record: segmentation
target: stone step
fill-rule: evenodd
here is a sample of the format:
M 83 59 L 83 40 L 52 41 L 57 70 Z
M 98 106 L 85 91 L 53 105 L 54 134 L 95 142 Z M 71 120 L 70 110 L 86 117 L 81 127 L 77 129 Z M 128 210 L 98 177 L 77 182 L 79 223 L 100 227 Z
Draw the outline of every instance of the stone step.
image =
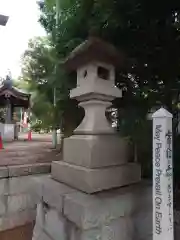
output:
M 27 164 L 44 163 L 55 161 L 59 161 L 60 159 L 59 155 L 58 155 L 54 152 L 50 151 L 52 152 L 37 153 L 31 152 L 24 154 L 19 153 L 19 155 L 15 153 L 15 155 L 12 154 L 12 155 L 5 154 L 3 155 L 0 154 L 0 166 L 18 165 Z
M 3 157 L 0 161 L 0 165 L 7 163 L 9 164 L 12 163 L 12 164 L 15 163 L 19 163 L 19 164 L 31 162 L 35 162 L 41 159 L 44 159 L 45 157 L 45 155 L 43 154 L 34 154 L 30 155 L 31 154 L 24 156 L 3 156 Z
M 0 179 L 2 178 L 15 177 L 31 175 L 38 174 L 45 174 L 50 173 L 51 169 L 51 163 L 38 163 L 34 164 L 27 164 L 19 165 L 15 166 L 15 165 L 12 166 L 0 167 Z
M 36 150 L 41 149 L 50 149 L 51 147 L 51 143 L 46 143 L 42 142 L 44 143 L 30 142 L 22 142 L 24 143 L 18 142 L 11 142 L 13 143 L 4 144 L 4 150 L 0 150 L 3 151 L 8 151 L 23 150 L 28 150 L 32 149 Z
M 31 152 L 31 150 L 27 151 L 8 151 L 4 150 L 0 152 L 0 158 L 5 157 L 5 158 L 8 157 L 22 157 L 27 156 L 33 153 L 34 154 L 44 154 L 44 155 L 53 152 L 49 149 L 43 149 L 43 150 L 41 149 L 37 150 L 39 149 L 35 150 L 33 148 Z

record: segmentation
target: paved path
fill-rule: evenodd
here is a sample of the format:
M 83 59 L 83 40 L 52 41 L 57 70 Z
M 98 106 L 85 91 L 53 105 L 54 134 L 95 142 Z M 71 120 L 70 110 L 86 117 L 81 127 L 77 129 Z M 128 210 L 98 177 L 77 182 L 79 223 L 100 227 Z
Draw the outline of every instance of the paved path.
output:
M 24 141 L 24 139 L 27 140 L 26 135 L 21 135 L 19 140 L 9 143 L 5 143 L 4 145 L 4 149 L 0 151 L 0 166 L 17 165 L 27 164 L 38 163 L 50 162 L 54 160 L 55 160 L 56 152 L 52 150 L 51 135 L 47 134 L 33 134 L 32 137 L 32 141 Z
M 52 134 L 44 134 L 32 133 L 32 141 L 36 141 L 47 142 L 52 142 Z M 28 134 L 26 133 L 20 133 L 19 136 L 19 140 L 27 140 L 28 138 Z

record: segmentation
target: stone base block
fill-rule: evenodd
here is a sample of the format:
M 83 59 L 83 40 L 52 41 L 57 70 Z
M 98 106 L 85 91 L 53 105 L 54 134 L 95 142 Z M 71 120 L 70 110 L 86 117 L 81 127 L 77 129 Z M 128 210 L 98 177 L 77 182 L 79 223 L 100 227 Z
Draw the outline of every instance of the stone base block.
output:
M 135 183 L 139 182 L 141 179 L 141 173 L 140 166 L 135 163 L 131 163 L 124 165 L 98 169 L 91 169 L 83 167 L 72 165 L 67 163 L 63 162 L 52 162 L 52 178 L 58 181 L 66 184 L 87 193 L 92 193 L 113 188 L 118 187 L 124 186 Z
M 112 166 L 124 164 L 127 162 L 129 157 L 128 144 L 126 140 L 116 135 L 74 135 L 64 140 L 64 162 L 71 163 L 75 165 L 82 166 L 89 168 L 99 168 L 108 166 Z

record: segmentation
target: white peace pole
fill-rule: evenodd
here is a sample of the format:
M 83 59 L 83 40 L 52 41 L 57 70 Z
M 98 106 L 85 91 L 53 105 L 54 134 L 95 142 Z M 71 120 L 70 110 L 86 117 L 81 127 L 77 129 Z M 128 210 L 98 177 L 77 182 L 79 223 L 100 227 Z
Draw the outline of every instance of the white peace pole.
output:
M 161 108 L 152 115 L 153 121 L 153 240 L 174 240 L 173 220 L 173 173 L 172 158 L 173 154 L 172 145 L 172 114 L 163 108 Z

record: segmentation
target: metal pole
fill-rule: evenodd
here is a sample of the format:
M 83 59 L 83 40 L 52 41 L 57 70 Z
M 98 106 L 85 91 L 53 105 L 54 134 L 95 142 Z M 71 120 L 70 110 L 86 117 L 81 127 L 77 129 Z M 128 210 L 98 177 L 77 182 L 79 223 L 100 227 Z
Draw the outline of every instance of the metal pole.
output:
M 23 119 L 23 115 L 22 106 L 20 109 L 20 132 L 22 132 L 22 125 Z
M 52 140 L 53 148 L 55 148 L 57 147 L 57 132 L 55 126 L 52 133 L 53 134 L 52 138 L 53 142 Z M 54 95 L 53 93 L 54 97 L 54 110 L 56 106 L 56 89 L 54 86 Z
M 52 139 L 52 143 L 54 148 L 58 147 L 57 146 L 57 132 L 55 126 L 52 133 L 53 134 Z M 56 33 L 57 35 L 58 20 L 58 16 L 59 4 L 59 0 L 56 0 Z M 54 86 L 53 96 L 54 94 L 54 102 L 53 106 L 54 104 L 54 110 L 56 106 L 56 89 Z M 57 64 L 55 67 L 55 75 L 57 71 Z

